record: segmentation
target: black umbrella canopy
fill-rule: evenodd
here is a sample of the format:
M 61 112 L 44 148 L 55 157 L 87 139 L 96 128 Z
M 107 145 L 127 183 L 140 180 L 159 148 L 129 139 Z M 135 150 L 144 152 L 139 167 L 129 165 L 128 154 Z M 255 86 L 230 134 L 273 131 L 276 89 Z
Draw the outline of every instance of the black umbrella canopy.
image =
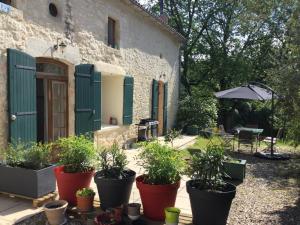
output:
M 278 97 L 273 91 L 273 95 L 272 96 L 272 91 L 269 90 L 255 85 L 249 84 L 250 85 L 245 85 L 238 87 L 222 91 L 214 93 L 217 98 L 240 99 L 259 100 L 271 100 L 273 96 L 273 99 Z

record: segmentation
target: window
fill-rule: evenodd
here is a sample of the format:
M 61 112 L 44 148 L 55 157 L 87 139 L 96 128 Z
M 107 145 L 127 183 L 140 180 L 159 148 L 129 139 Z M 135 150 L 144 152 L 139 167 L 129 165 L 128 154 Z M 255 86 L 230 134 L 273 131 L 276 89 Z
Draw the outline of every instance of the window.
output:
M 11 0 L 0 0 L 0 2 L 8 5 L 12 5 Z
M 66 74 L 66 67 L 61 65 L 62 64 L 47 63 L 41 62 L 43 63 L 37 63 L 36 68 L 37 72 L 38 72 L 49 75 L 58 76 L 65 76 Z
M 102 79 L 101 86 L 102 84 L 102 102 L 101 100 L 102 106 L 102 120 L 101 118 L 102 124 L 102 128 L 109 127 L 113 125 L 122 125 L 123 123 L 123 89 L 124 77 L 120 76 L 108 75 L 103 74 Z
M 108 46 L 112 47 L 113 48 L 117 48 L 117 22 L 113 19 L 109 17 L 108 20 Z

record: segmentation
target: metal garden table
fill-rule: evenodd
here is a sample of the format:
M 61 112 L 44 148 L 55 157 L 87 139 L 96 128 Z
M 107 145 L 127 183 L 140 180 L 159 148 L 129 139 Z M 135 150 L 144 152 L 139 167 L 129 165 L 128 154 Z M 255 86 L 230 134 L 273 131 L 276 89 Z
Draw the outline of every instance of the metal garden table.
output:
M 238 127 L 234 129 L 237 131 L 238 134 L 240 131 L 247 131 L 252 132 L 252 134 L 256 136 L 256 151 L 257 149 L 257 141 L 260 145 L 260 137 L 259 139 L 260 134 L 265 130 L 263 129 L 258 128 L 242 127 Z

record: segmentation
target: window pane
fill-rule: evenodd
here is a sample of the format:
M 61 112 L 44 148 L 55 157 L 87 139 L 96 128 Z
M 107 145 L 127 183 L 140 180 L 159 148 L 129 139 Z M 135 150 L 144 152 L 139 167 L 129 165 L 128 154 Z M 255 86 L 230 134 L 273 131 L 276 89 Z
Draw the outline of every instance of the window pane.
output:
M 59 76 L 67 74 L 65 72 L 65 69 L 63 67 L 56 64 L 42 63 L 37 63 L 37 72 L 51 73 L 51 74 L 55 75 L 59 75 Z
M 113 19 L 109 18 L 108 19 L 108 45 L 114 48 L 115 48 L 115 21 Z

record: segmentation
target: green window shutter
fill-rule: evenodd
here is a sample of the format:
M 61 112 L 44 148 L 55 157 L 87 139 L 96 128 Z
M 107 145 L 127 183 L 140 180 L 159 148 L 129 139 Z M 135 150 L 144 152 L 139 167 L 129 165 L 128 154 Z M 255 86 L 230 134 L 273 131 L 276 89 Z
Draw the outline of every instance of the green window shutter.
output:
M 10 142 L 18 141 L 27 142 L 36 142 L 37 138 L 37 123 L 36 94 L 36 60 L 31 56 L 17 50 L 12 49 L 8 49 L 7 51 L 8 55 L 7 57 L 8 91 L 8 97 L 9 139 Z
M 168 122 L 167 124 L 168 118 L 168 107 L 167 109 L 168 103 L 168 85 L 167 81 L 164 85 L 164 101 L 163 108 L 164 106 L 163 117 L 163 134 L 165 135 L 167 132 Z
M 133 95 L 134 83 L 134 79 L 135 78 L 126 76 L 124 79 L 124 86 L 123 105 L 123 125 L 128 125 L 132 124 L 133 118 Z
M 153 80 L 152 87 L 152 111 L 151 116 L 153 120 L 158 120 L 158 82 L 157 80 Z
M 101 128 L 101 73 L 99 72 L 95 72 L 94 75 L 93 84 L 94 82 L 94 91 L 93 95 L 94 103 L 94 131 L 102 129 Z
M 75 135 L 88 134 L 94 130 L 94 101 L 93 97 L 94 91 L 94 87 L 93 89 L 94 84 L 93 80 L 94 76 L 94 65 L 88 64 L 83 64 L 75 66 Z

